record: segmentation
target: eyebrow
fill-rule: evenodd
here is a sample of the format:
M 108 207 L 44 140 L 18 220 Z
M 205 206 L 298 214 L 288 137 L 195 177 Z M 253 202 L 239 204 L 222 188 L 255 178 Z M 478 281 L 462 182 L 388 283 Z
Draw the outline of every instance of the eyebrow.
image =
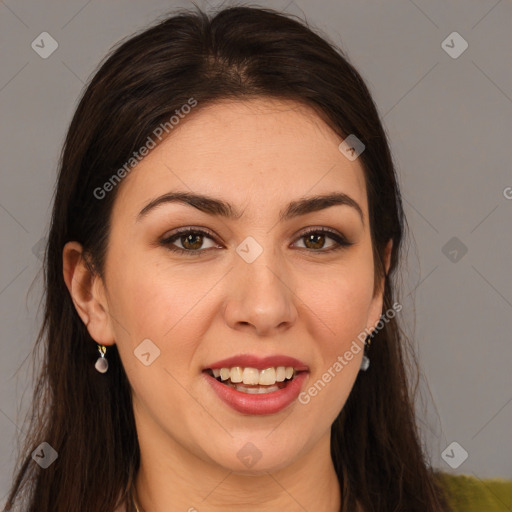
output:
M 151 211 L 164 204 L 177 202 L 191 206 L 207 214 L 219 216 L 231 219 L 238 219 L 244 213 L 234 208 L 230 203 L 208 196 L 200 194 L 185 192 L 169 192 L 149 202 L 139 213 L 137 217 L 137 223 Z M 290 220 L 295 217 L 322 210 L 337 205 L 346 205 L 356 210 L 364 226 L 364 215 L 362 209 L 356 201 L 346 194 L 341 192 L 331 193 L 332 194 L 319 195 L 302 198 L 298 200 L 290 202 L 286 208 L 280 212 L 279 217 L 280 221 Z

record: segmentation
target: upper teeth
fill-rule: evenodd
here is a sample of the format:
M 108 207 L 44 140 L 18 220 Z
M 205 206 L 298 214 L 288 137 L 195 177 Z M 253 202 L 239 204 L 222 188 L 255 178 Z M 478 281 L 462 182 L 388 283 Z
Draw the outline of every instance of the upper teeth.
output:
M 232 383 L 242 383 L 248 385 L 272 385 L 278 382 L 282 382 L 286 379 L 291 379 L 294 374 L 294 367 L 288 367 L 280 366 L 278 367 L 271 367 L 266 369 L 260 370 L 250 367 L 235 367 L 229 368 L 211 369 L 215 378 L 220 377 L 222 381 L 230 379 Z

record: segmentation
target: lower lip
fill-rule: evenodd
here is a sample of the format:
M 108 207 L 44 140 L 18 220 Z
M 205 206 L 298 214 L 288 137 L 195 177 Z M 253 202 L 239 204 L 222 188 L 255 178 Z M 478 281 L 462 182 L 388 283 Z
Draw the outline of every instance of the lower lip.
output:
M 307 375 L 306 371 L 299 373 L 283 388 L 273 392 L 262 394 L 250 394 L 239 391 L 227 385 L 223 384 L 207 373 L 203 373 L 209 383 L 220 399 L 229 406 L 240 413 L 255 415 L 275 414 L 281 411 L 297 399 Z

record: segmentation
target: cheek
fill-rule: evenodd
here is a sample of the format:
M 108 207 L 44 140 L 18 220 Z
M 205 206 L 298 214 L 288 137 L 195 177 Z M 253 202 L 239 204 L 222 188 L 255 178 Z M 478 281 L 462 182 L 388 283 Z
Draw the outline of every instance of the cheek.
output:
M 373 288 L 373 268 L 368 265 L 359 264 L 341 267 L 332 268 L 326 272 L 309 277 L 303 276 L 299 297 L 305 297 L 304 302 L 309 310 L 308 316 L 314 340 L 324 344 L 324 350 L 331 353 L 341 350 L 361 333 L 367 327 L 368 315 L 372 300 Z
M 116 298 L 112 306 L 113 327 L 116 333 L 116 339 L 127 354 L 129 349 L 133 353 L 143 340 L 149 339 L 161 351 L 157 360 L 160 365 L 183 377 L 191 370 L 190 363 L 198 346 L 198 342 L 206 332 L 212 308 L 208 306 L 213 295 L 209 293 L 217 280 L 216 276 L 202 275 L 201 279 L 194 279 L 190 272 L 181 272 L 175 268 L 171 270 L 157 262 L 152 263 L 149 258 L 143 257 L 140 263 L 124 260 L 123 267 L 112 271 L 112 284 L 115 288 L 113 294 Z M 128 269 L 138 269 L 133 272 Z M 130 364 L 130 357 L 126 363 Z
M 307 305 L 309 310 L 307 314 L 309 334 L 314 341 L 317 355 L 316 364 L 311 374 L 304 392 L 299 401 L 311 415 L 312 428 L 317 428 L 320 424 L 328 428 L 342 410 L 358 376 L 363 352 L 365 334 L 364 330 L 367 326 L 368 314 L 372 296 L 373 276 L 363 272 L 339 277 L 331 280 L 322 287 L 322 293 L 309 294 Z
M 113 322 L 118 337 L 117 342 L 123 364 L 136 397 L 136 402 L 143 404 L 154 420 L 162 422 L 162 427 L 181 431 L 183 427 L 177 419 L 181 417 L 181 411 L 191 408 L 190 397 L 183 387 L 197 369 L 190 364 L 198 347 L 205 319 L 204 310 L 201 310 L 201 299 L 210 288 L 209 283 L 201 280 L 201 286 L 191 286 L 190 280 L 186 281 L 178 272 L 170 273 L 159 269 L 158 265 L 151 265 L 146 258 L 144 266 L 127 263 L 114 277 L 118 284 L 116 291 L 115 315 L 119 322 Z M 149 365 L 145 364 L 142 354 L 149 352 Z M 137 268 L 138 272 L 126 272 L 126 268 Z M 192 407 L 196 415 L 201 413 Z
M 367 252 L 362 251 L 342 265 L 328 268 L 307 277 L 303 274 L 301 289 L 297 294 L 301 297 L 307 297 L 303 314 L 311 339 L 314 340 L 317 356 L 317 362 L 308 382 L 302 403 L 310 411 L 315 412 L 314 416 L 322 418 L 326 425 L 333 421 L 343 407 L 359 374 L 370 307 L 372 302 L 373 286 L 373 261 Z

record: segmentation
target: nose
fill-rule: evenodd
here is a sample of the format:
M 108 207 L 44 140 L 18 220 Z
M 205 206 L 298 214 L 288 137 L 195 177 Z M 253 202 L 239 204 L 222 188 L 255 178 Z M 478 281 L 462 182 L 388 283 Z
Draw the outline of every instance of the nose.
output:
M 224 310 L 225 322 L 234 330 L 252 332 L 259 336 L 271 336 L 277 334 L 281 334 L 296 322 L 298 314 L 296 306 L 297 298 L 292 291 L 294 287 L 291 278 L 270 254 L 271 251 L 265 251 L 255 262 L 247 263 L 241 259 L 235 263 L 235 267 L 230 274 L 230 284 Z

